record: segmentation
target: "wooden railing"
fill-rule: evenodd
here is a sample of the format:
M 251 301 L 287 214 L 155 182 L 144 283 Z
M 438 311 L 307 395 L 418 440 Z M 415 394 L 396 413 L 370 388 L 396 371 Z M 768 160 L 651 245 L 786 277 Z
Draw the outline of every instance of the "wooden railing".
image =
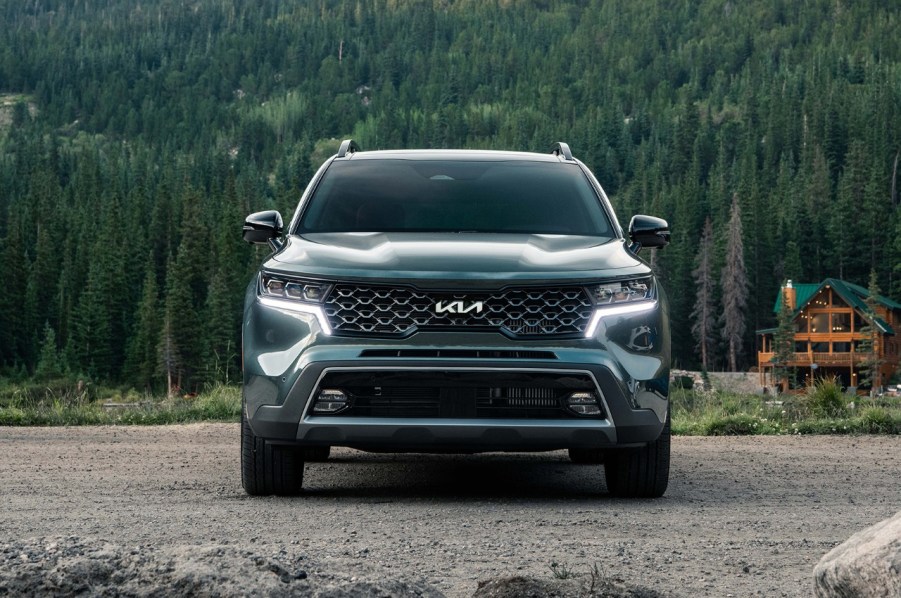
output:
M 859 353 L 794 353 L 792 361 L 787 365 L 792 366 L 802 366 L 814 364 L 821 365 L 845 365 L 850 366 L 852 363 L 857 364 L 867 359 L 871 354 Z M 775 355 L 773 352 L 758 352 L 758 362 L 762 364 L 770 364 Z

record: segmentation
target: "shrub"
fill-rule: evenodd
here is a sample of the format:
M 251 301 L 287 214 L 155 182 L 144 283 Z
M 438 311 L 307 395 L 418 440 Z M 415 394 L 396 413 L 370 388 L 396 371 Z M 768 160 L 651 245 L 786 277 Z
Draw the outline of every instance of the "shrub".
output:
M 879 407 L 872 407 L 864 410 L 859 419 L 860 423 L 859 432 L 875 434 L 896 434 L 901 433 L 901 423 L 886 410 Z
M 828 418 L 836 418 L 845 416 L 847 411 L 847 402 L 840 385 L 835 377 L 818 379 L 815 384 L 808 389 L 806 395 L 806 403 L 810 413 L 815 417 Z
M 761 423 L 758 418 L 750 415 L 742 414 L 736 415 L 728 415 L 714 420 L 709 423 L 706 428 L 706 433 L 713 436 L 736 435 L 751 435 L 761 433 Z

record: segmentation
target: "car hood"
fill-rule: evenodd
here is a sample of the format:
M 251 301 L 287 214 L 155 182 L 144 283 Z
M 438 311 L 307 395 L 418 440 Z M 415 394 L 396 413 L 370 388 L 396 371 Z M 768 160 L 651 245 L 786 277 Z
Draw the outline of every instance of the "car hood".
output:
M 317 233 L 301 235 L 289 235 L 281 248 L 266 261 L 264 268 L 290 273 L 340 279 L 445 280 L 578 280 L 615 275 L 647 274 L 650 270 L 645 263 L 627 250 L 622 240 L 583 236 L 555 235 L 452 233 Z

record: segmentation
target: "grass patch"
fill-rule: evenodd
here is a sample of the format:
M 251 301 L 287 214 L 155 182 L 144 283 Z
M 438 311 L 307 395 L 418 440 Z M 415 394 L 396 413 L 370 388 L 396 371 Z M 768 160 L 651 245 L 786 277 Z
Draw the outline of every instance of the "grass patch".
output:
M 803 434 L 901 434 L 901 397 L 876 398 L 844 396 L 833 382 L 826 381 L 799 395 L 762 396 L 684 388 L 671 388 L 672 430 L 675 435 L 705 435 L 709 436 Z M 239 386 L 217 385 L 194 397 L 163 397 L 141 394 L 133 389 L 98 386 L 68 379 L 22 382 L 14 383 L 0 378 L 0 426 L 147 425 L 170 424 L 210 421 L 235 422 L 240 420 L 241 392 Z
M 157 397 L 139 394 L 132 390 L 121 391 L 76 384 L 66 384 L 59 381 L 41 385 L 25 385 L 14 387 L 0 387 L 0 426 L 62 426 L 85 425 L 152 425 L 212 421 L 236 422 L 240 420 L 241 396 L 240 387 L 220 385 L 213 387 L 195 397 Z
M 874 398 L 844 395 L 834 380 L 824 380 L 809 389 L 805 394 L 772 396 L 744 395 L 726 392 L 675 388 L 671 390 L 672 410 L 672 430 L 675 435 L 761 435 L 796 434 L 901 434 L 901 399 L 894 397 Z

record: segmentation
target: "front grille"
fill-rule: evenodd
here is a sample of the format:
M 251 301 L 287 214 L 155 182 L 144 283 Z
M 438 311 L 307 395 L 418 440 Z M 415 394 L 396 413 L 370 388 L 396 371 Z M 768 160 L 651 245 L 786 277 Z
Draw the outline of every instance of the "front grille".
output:
M 593 380 L 587 374 L 489 371 L 372 371 L 332 372 L 324 376 L 314 394 L 314 399 L 322 388 L 339 389 L 348 395 L 349 407 L 335 414 L 334 417 L 413 418 L 446 419 L 586 419 L 566 409 L 564 401 L 572 393 L 578 391 L 597 391 Z M 587 419 L 604 419 L 604 413 Z
M 402 336 L 417 330 L 436 328 L 501 330 L 516 336 L 551 335 L 583 335 L 593 312 L 593 304 L 586 290 L 581 287 L 553 287 L 549 288 L 519 287 L 490 292 L 447 292 L 419 290 L 408 287 L 385 287 L 340 283 L 333 288 L 323 305 L 331 327 L 338 334 L 350 334 Z M 439 302 L 446 311 L 438 313 Z

